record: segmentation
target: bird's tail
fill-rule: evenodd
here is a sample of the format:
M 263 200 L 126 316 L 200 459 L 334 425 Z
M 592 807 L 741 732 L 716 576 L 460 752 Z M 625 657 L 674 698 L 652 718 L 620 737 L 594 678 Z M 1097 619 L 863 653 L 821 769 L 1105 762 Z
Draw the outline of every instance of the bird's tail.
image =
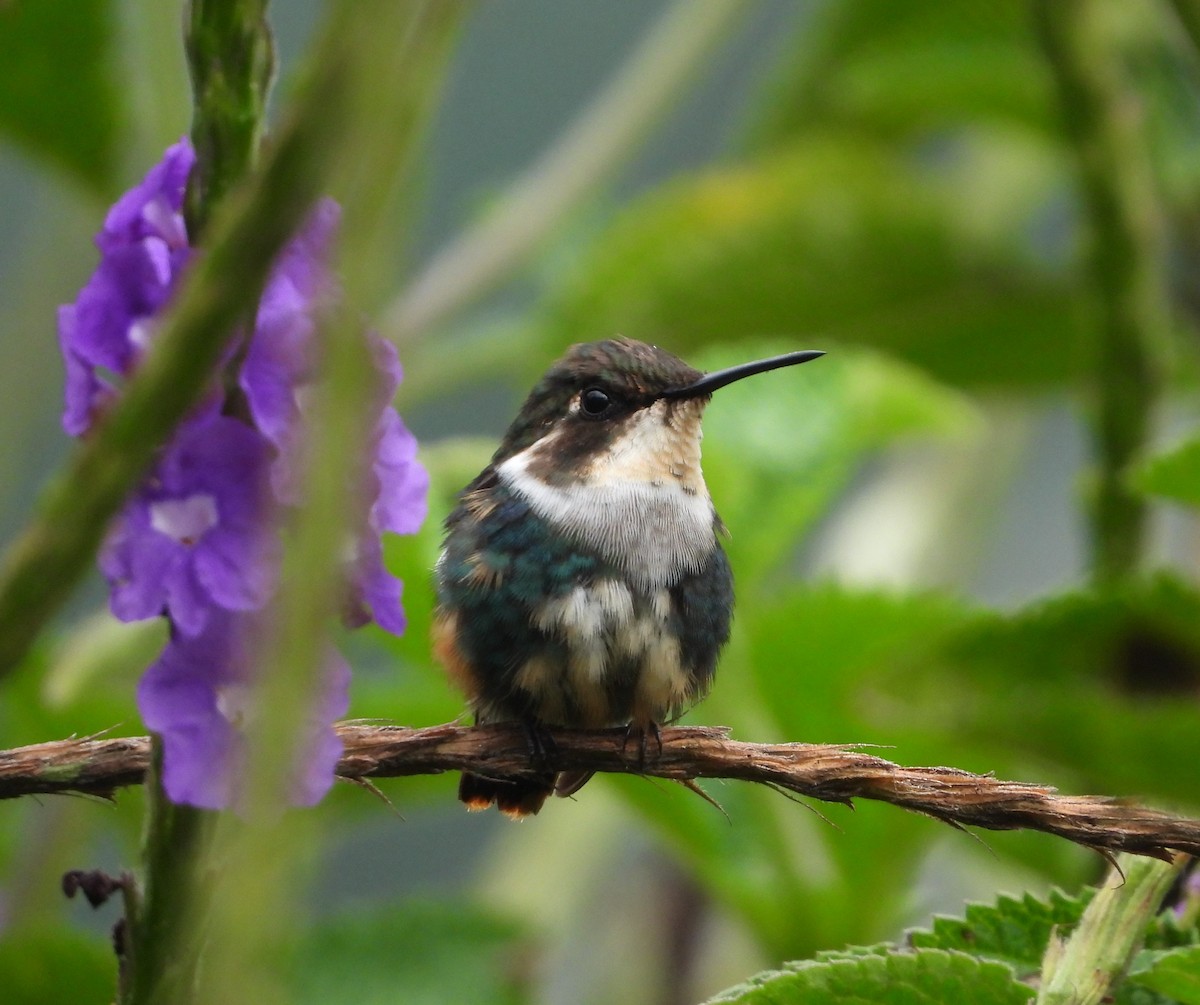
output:
M 487 777 L 464 771 L 460 780 L 458 797 L 470 811 L 485 810 L 494 804 L 503 813 L 514 819 L 519 819 L 538 813 L 548 796 L 554 791 L 556 774 L 551 772 L 529 777 Z

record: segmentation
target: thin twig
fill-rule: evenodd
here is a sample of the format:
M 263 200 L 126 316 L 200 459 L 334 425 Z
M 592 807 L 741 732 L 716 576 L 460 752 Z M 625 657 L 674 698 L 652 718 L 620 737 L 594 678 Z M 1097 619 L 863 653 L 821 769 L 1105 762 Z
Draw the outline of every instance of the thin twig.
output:
M 954 768 L 901 766 L 851 746 L 820 744 L 759 744 L 731 740 L 726 729 L 678 726 L 662 730 L 662 754 L 648 757 L 642 771 L 623 749 L 626 730 L 552 731 L 554 749 L 536 767 L 530 761 L 524 730 L 505 726 L 469 727 L 451 724 L 422 728 L 346 723 L 337 728 L 346 748 L 337 772 L 347 780 L 418 775 L 464 770 L 490 775 L 517 776 L 547 769 L 634 773 L 681 781 L 706 778 L 735 779 L 774 786 L 812 798 L 850 805 L 855 798 L 881 801 L 955 825 L 998 830 L 1028 829 L 1053 834 L 1104 853 L 1127 852 L 1167 859 L 1176 851 L 1200 855 L 1200 822 L 1104 796 L 1066 796 L 1045 785 L 1007 781 Z M 94 739 L 67 739 L 0 752 L 0 800 L 33 794 L 80 793 L 110 796 L 120 787 L 139 784 L 150 760 L 148 738 Z

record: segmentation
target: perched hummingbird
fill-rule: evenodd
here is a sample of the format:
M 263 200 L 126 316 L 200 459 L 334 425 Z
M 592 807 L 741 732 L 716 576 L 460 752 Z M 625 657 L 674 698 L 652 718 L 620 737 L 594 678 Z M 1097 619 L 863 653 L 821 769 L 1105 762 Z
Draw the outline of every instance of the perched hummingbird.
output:
M 821 351 L 796 352 L 704 374 L 664 350 L 627 338 L 576 344 L 548 370 L 530 394 L 486 468 L 464 489 L 446 523 L 447 536 L 435 570 L 439 604 L 434 623 L 434 651 L 454 682 L 465 692 L 478 723 L 524 723 L 536 752 L 546 727 L 598 728 L 625 725 L 645 749 L 646 736 L 706 694 L 729 632 L 733 600 L 731 570 L 718 538 L 723 529 L 701 473 L 701 417 L 713 391 L 744 377 L 818 358 Z M 493 805 L 514 818 L 536 813 L 550 793 L 571 794 L 590 774 L 545 772 L 534 779 L 462 775 L 458 797 L 472 810 Z

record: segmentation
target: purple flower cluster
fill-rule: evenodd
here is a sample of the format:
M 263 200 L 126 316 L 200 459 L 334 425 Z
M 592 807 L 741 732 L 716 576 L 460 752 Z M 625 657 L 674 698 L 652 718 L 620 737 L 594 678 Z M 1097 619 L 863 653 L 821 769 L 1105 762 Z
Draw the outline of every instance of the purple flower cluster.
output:
M 226 359 L 237 372 L 210 391 L 179 428 L 111 530 L 99 561 L 111 588 L 111 609 L 122 621 L 167 616 L 172 639 L 137 688 L 139 708 L 148 727 L 163 737 L 165 790 L 175 802 L 220 809 L 236 801 L 243 745 L 241 726 L 253 712 L 251 655 L 278 578 L 281 549 L 278 512 L 301 501 L 308 387 L 316 377 L 314 333 L 321 308 L 338 295 L 326 261 L 340 220 L 337 204 L 324 199 L 273 265 L 253 325 Z M 97 239 L 101 262 L 73 304 L 59 308 L 59 336 L 66 369 L 64 428 L 73 436 L 87 435 L 136 368 L 191 257 L 181 204 L 195 154 L 185 139 L 113 206 Z M 428 477 L 416 458 L 416 443 L 391 404 L 403 374 L 391 343 L 367 334 L 377 367 L 376 383 L 367 389 L 376 417 L 362 492 L 362 513 L 345 563 L 350 625 L 374 621 L 393 634 L 405 630 L 400 583 L 384 566 L 381 533 L 414 533 L 425 517 Z M 306 724 L 306 761 L 296 767 L 292 803 L 315 804 L 329 788 L 341 749 L 331 724 L 346 713 L 349 669 L 331 649 L 317 703 Z

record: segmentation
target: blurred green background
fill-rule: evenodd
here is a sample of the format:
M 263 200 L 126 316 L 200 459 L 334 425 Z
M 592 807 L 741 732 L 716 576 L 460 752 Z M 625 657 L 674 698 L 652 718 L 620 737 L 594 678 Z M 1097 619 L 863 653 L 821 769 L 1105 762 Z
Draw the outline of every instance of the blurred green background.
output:
M 1014 0 L 792 2 L 488 0 L 466 18 L 394 249 L 395 301 L 379 308 L 380 329 L 401 339 L 407 379 L 397 399 L 434 478 L 430 520 L 418 538 L 390 541 L 390 564 L 405 577 L 410 633 L 400 641 L 370 630 L 348 641 L 356 676 L 351 715 L 425 726 L 458 717 L 463 704 L 429 660 L 430 572 L 454 493 L 479 470 L 533 379 L 569 343 L 620 333 L 662 345 L 706 369 L 794 348 L 826 348 L 821 364 L 729 387 L 705 418 L 705 468 L 739 586 L 735 631 L 711 695 L 686 721 L 731 726 L 739 739 L 872 743 L 901 763 L 936 763 L 1150 802 L 1194 814 L 1200 807 L 1200 595 L 1196 588 L 1200 454 L 1171 449 L 1195 434 L 1196 232 L 1200 200 L 1200 66 L 1184 3 L 1101 4 L 1088 54 L 1110 66 L 1132 137 L 1116 167 L 1144 185 L 1135 221 L 1147 237 L 1125 254 L 1148 278 L 1141 347 L 1152 360 L 1151 434 L 1135 453 L 1167 459 L 1115 473 L 1148 495 L 1147 532 L 1133 567 L 1099 577 L 1087 502 L 1095 482 L 1091 425 L 1115 376 L 1104 350 L 1113 304 L 1088 248 L 1097 226 L 1072 124 L 1031 4 Z M 883 806 L 807 808 L 741 784 L 707 784 L 727 816 L 680 788 L 638 778 L 602 778 L 523 825 L 461 811 L 450 776 L 381 783 L 396 812 L 357 788 L 339 787 L 317 813 L 322 834 L 297 977 L 296 1001 L 583 1002 L 675 1003 L 699 1000 L 763 968 L 825 948 L 885 939 L 969 900 L 1094 880 L 1098 858 L 1037 834 L 966 835 Z M 0 539 L 16 533 L 53 465 L 66 454 L 53 310 L 72 298 L 96 262 L 90 241 L 108 204 L 190 125 L 179 4 L 150 0 L 20 0 L 0 7 L 0 330 Z M 114 803 L 62 798 L 0 806 L 0 967 L 20 1001 L 42 1001 L 49 986 L 100 1002 L 112 983 L 105 932 L 113 915 L 62 900 L 57 878 L 70 867 L 122 868 L 136 862 L 142 796 L 127 790 Z M 405 327 L 426 269 L 459 233 L 474 234 L 610 81 L 626 79 L 635 49 L 649 66 L 685 65 L 668 85 L 645 80 L 624 103 L 661 102 L 640 133 L 577 153 L 565 176 L 586 178 L 604 153 L 614 164 L 548 215 L 537 241 L 415 332 Z M 140 734 L 132 687 L 155 648 L 154 628 L 117 628 L 107 617 L 97 576 L 0 696 L 0 747 L 100 731 Z M 282 62 L 276 104 L 285 100 L 321 6 L 292 0 L 271 10 Z

